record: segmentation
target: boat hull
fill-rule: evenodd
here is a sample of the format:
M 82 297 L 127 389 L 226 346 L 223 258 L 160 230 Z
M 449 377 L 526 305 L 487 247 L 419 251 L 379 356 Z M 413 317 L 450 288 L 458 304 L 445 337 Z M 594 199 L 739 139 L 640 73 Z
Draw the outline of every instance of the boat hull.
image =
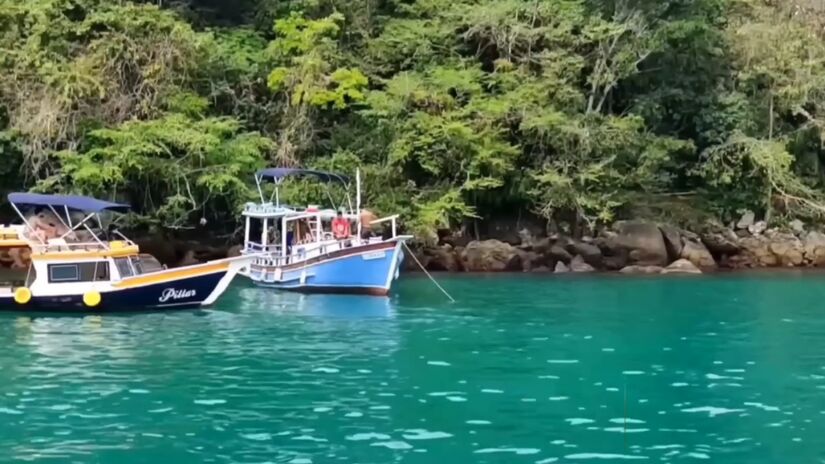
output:
M 279 267 L 273 266 L 252 266 L 248 275 L 256 285 L 273 289 L 309 293 L 324 293 L 357 294 L 380 296 L 387 296 L 393 281 L 397 278 L 400 265 L 403 260 L 402 241 L 392 241 L 344 249 L 299 263 Z
M 0 310 L 59 312 L 86 312 L 93 313 L 119 311 L 158 310 L 185 309 L 210 305 L 225 291 L 231 281 L 243 266 L 248 265 L 249 259 L 216 261 L 204 264 L 160 271 L 133 277 L 115 283 L 108 289 L 95 289 L 101 296 L 100 303 L 93 307 L 86 306 L 83 300 L 83 293 L 56 293 L 51 295 L 33 294 L 31 300 L 24 304 L 17 304 L 12 294 L 0 296 Z

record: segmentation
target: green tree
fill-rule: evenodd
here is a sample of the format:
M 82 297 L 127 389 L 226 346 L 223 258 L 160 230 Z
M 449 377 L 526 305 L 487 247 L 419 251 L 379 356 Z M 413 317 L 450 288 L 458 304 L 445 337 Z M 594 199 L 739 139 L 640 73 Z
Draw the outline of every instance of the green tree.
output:
M 340 32 L 340 24 L 345 18 L 338 13 L 318 20 L 305 19 L 300 13 L 292 13 L 289 17 L 276 21 L 274 29 L 278 37 L 270 44 L 269 51 L 277 66 L 270 72 L 267 83 L 270 89 L 277 94 L 283 105 L 278 135 L 279 147 L 276 159 L 280 164 L 293 165 L 298 164 L 301 151 L 306 150 L 315 138 L 314 112 L 329 109 L 343 110 L 353 103 L 363 101 L 365 97 L 363 92 L 369 81 L 357 68 L 340 67 L 335 64 L 341 61 L 336 39 Z

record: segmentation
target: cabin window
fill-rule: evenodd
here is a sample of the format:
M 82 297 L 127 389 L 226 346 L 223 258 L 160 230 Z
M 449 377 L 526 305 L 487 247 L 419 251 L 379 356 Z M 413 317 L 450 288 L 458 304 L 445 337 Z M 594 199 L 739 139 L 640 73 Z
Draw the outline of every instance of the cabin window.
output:
M 53 264 L 48 266 L 49 276 L 49 281 L 54 283 L 69 282 L 82 282 L 105 281 L 109 281 L 109 264 L 105 261 L 65 264 Z
M 84 263 L 79 266 L 80 270 L 80 281 L 110 281 L 109 270 L 109 263 L 105 261 L 100 261 L 93 263 Z
M 49 282 L 74 282 L 79 281 L 79 269 L 77 264 L 64 264 L 59 265 L 49 265 Z
M 132 257 L 131 259 L 131 263 L 134 270 L 135 275 L 140 275 L 144 273 L 141 261 L 138 257 Z
M 128 258 L 116 258 L 115 261 L 115 266 L 117 266 L 117 270 L 120 274 L 120 278 L 123 279 L 134 276 L 140 275 L 140 271 L 136 271 L 134 267 L 132 267 L 132 261 Z
M 125 278 L 133 276 L 135 274 L 129 261 L 129 258 L 118 258 L 114 260 L 121 278 Z

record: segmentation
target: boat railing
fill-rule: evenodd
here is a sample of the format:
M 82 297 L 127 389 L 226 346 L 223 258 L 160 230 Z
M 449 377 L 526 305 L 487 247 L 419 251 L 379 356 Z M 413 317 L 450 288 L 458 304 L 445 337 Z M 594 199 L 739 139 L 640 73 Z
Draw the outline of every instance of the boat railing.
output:
M 19 228 L 15 228 L 11 226 L 4 225 L 0 225 L 0 240 L 15 240 L 20 239 L 21 231 Z
M 346 248 L 359 246 L 361 242 L 355 238 L 344 240 L 337 240 L 333 239 L 320 242 L 315 242 L 300 244 L 296 244 L 289 247 L 289 253 L 285 256 L 280 253 L 280 247 L 276 246 L 268 247 L 272 250 L 267 250 L 260 248 L 260 245 L 250 242 L 245 250 L 248 252 L 264 252 L 269 254 L 258 257 L 253 263 L 254 265 L 268 267 L 276 266 L 275 267 L 298 263 L 339 250 Z M 256 248 L 250 247 L 249 245 L 256 245 Z
M 244 251 L 251 253 L 279 253 L 281 246 L 276 244 L 264 245 L 259 243 L 248 241 Z
M 271 203 L 246 203 L 244 209 L 244 213 L 259 216 L 281 216 L 295 211 L 294 209 L 276 205 Z
M 49 239 L 44 243 L 40 243 L 30 242 L 29 245 L 34 253 L 38 254 L 49 253 L 75 252 L 92 251 L 96 252 L 103 251 L 111 251 L 137 248 L 137 245 L 131 240 L 119 234 L 124 240 L 102 241 L 91 241 L 83 242 L 69 241 L 59 238 Z
M 387 222 L 391 222 L 392 239 L 393 238 L 397 237 L 397 220 L 400 216 L 396 214 L 375 220 L 370 222 L 370 225 L 374 225 L 381 224 Z
M 133 241 L 124 235 L 119 231 L 115 230 L 113 234 L 120 238 L 120 241 L 124 242 L 128 247 L 134 247 L 138 245 Z M 112 243 L 117 243 L 115 242 L 109 242 L 110 249 L 112 247 Z
M 41 253 L 89 251 L 99 251 L 108 249 L 109 248 L 98 242 L 70 242 L 60 239 L 49 239 L 46 244 L 33 243 L 30 245 L 34 253 Z

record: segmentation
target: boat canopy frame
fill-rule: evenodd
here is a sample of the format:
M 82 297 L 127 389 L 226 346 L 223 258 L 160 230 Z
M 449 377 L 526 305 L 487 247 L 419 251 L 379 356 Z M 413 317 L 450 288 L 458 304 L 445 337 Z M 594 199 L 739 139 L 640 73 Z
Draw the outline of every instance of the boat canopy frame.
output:
M 291 176 L 298 177 L 314 177 L 325 183 L 339 182 L 347 188 L 347 200 L 350 214 L 354 216 L 357 226 L 357 237 L 361 237 L 362 233 L 361 208 L 361 176 L 360 169 L 356 169 L 355 181 L 356 195 L 356 202 L 353 206 L 349 190 L 349 177 L 343 175 L 314 170 L 290 168 L 270 168 L 257 171 L 255 178 L 262 204 L 267 204 L 261 185 L 261 181 L 268 180 L 275 184 L 275 190 L 268 204 L 272 204 L 273 197 L 279 210 L 277 214 L 265 215 L 259 218 L 263 220 L 262 240 L 260 246 L 266 251 L 269 247 L 266 235 L 268 228 L 268 220 L 274 218 L 281 223 L 283 233 L 281 247 L 281 252 L 286 254 L 286 245 L 285 241 L 287 222 L 308 217 L 317 217 L 319 228 L 321 220 L 321 211 L 290 214 L 286 211 L 280 210 L 279 193 L 278 187 L 284 179 Z M 247 214 L 245 232 L 245 246 L 250 243 L 250 217 Z M 336 206 L 327 188 L 327 195 L 334 208 Z M 320 231 L 316 231 L 316 236 L 319 241 L 321 237 Z
M 262 203 L 267 203 L 263 193 L 262 182 L 268 181 L 275 185 L 274 193 L 269 197 L 269 204 L 274 198 L 276 206 L 280 207 L 279 188 L 286 178 L 292 177 L 301 178 L 311 177 L 316 179 L 325 184 L 334 183 L 339 183 L 344 186 L 347 191 L 346 198 L 350 212 L 354 212 L 352 201 L 349 194 L 350 181 L 350 177 L 340 174 L 317 170 L 297 168 L 275 167 L 277 168 L 268 168 L 259 170 L 255 175 L 255 180 Z M 326 187 L 325 192 L 333 208 L 338 209 L 329 189 Z
M 95 218 L 101 230 L 104 228 L 99 214 L 106 211 L 125 213 L 130 210 L 130 205 L 100 200 L 92 197 L 76 195 L 52 195 L 32 193 L 9 193 L 7 198 L 12 207 L 24 223 L 29 231 L 33 233 L 34 229 L 19 207 L 45 207 L 50 209 L 61 223 L 61 224 L 69 230 L 58 238 L 64 240 L 83 226 L 100 246 L 104 248 L 109 248 L 88 225 L 89 220 Z M 84 218 L 75 225 L 71 218 L 71 211 L 78 211 L 85 214 Z M 56 208 L 62 208 L 65 214 L 65 220 Z M 38 240 L 44 245 L 48 245 L 39 236 Z M 116 232 L 119 236 L 128 241 L 128 239 L 118 232 Z

